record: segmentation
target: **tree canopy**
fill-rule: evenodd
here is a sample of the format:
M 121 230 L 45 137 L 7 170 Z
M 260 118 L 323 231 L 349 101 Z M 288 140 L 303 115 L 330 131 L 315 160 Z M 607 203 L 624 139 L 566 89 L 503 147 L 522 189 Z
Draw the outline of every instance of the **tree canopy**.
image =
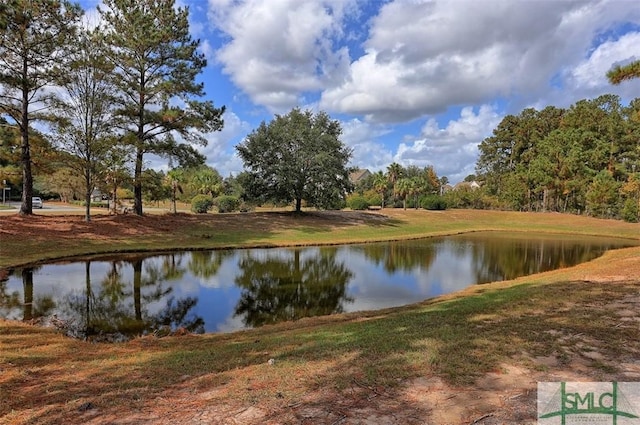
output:
M 342 131 L 339 122 L 331 119 L 324 111 L 313 114 L 310 110 L 302 111 L 296 108 L 285 115 L 277 115 L 268 125 L 264 122 L 236 147 L 239 155 L 248 171 L 248 176 L 244 179 L 248 196 L 263 201 L 270 201 L 287 203 L 295 200 L 295 211 L 300 212 L 303 199 L 311 206 L 322 208 L 331 208 L 342 202 L 350 187 L 348 163 L 353 152 L 341 142 L 340 137 Z
M 566 109 L 548 107 L 542 110 L 526 109 L 516 116 L 507 115 L 494 131 L 493 135 L 483 140 L 479 147 L 480 153 L 476 168 L 486 194 L 495 198 L 501 206 L 519 210 L 533 211 L 586 212 L 594 216 L 615 218 L 620 217 L 622 207 L 636 192 L 622 193 L 620 189 L 625 182 L 633 180 L 640 169 L 638 141 L 640 137 L 638 118 L 640 111 L 640 101 L 635 100 L 625 107 L 617 96 L 608 94 L 594 99 L 580 100 Z M 637 206 L 640 199 L 632 199 Z

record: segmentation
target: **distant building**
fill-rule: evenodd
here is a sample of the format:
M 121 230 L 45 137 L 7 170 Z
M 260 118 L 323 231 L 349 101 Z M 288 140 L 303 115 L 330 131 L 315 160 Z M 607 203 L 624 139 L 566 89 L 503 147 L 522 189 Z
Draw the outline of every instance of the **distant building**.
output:
M 94 189 L 91 195 L 91 198 L 92 202 L 99 202 L 108 198 L 108 197 L 99 190 L 98 189 Z
M 351 183 L 355 185 L 371 176 L 373 174 L 367 169 L 359 169 L 349 174 L 349 178 Z
M 454 190 L 454 187 L 449 184 L 446 184 L 441 187 L 441 194 L 443 194 L 451 191 Z
M 475 180 L 470 182 L 466 181 L 461 182 L 456 184 L 453 189 L 454 190 L 463 190 L 461 189 L 473 190 L 478 189 L 482 186 Z

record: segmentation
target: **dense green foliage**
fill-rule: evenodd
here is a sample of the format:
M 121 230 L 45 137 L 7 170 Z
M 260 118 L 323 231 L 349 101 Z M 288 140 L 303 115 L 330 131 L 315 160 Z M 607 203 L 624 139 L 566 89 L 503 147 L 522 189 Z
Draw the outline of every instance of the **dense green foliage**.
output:
M 434 168 L 430 166 L 422 168 L 413 165 L 406 167 L 394 162 L 387 167 L 387 173 L 379 172 L 372 174 L 358 182 L 355 187 L 355 192 L 365 197 L 370 205 L 380 205 L 383 209 L 386 205 L 418 208 L 419 200 L 422 196 L 441 193 L 443 185 L 448 181 L 446 177 L 442 179 L 438 178 Z
M 213 206 L 213 200 L 210 196 L 202 195 L 196 195 L 191 202 L 191 211 L 195 213 L 202 214 L 207 213 Z
M 421 207 L 427 210 L 445 210 L 447 207 L 447 203 L 443 196 L 436 195 L 429 195 L 421 199 Z
M 227 213 L 236 211 L 240 210 L 241 202 L 237 197 L 228 195 L 223 195 L 214 199 L 214 204 L 217 208 L 219 213 Z
M 321 208 L 337 208 L 350 188 L 348 163 L 352 153 L 339 138 L 342 132 L 339 122 L 331 119 L 325 112 L 314 114 L 310 111 L 293 110 L 286 115 L 277 115 L 268 125 L 264 122 L 247 137 L 245 141 L 236 147 L 238 153 L 249 173 L 244 180 L 246 194 L 259 202 L 295 202 L 295 210 L 300 212 L 303 199 L 310 206 Z
M 364 196 L 356 194 L 353 194 L 347 198 L 347 205 L 349 209 L 356 210 L 365 210 L 369 208 L 370 204 Z
M 639 194 L 627 186 L 638 179 L 637 173 L 640 169 L 640 99 L 633 100 L 627 107 L 621 105 L 618 96 L 604 95 L 595 99 L 579 101 L 567 109 L 548 107 L 542 110 L 526 109 L 516 116 L 512 115 L 506 116 L 490 136 L 480 143 L 480 155 L 477 165 L 478 178 L 484 182 L 483 190 L 486 195 L 494 198 L 497 204 L 514 210 L 586 213 L 597 217 L 620 218 L 622 209 L 628 200 L 640 202 Z

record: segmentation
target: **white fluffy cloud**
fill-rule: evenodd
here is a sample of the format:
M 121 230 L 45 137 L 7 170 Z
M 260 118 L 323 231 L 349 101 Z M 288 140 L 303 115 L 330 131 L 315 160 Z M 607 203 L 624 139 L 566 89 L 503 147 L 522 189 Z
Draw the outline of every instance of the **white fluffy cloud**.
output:
M 282 113 L 295 106 L 310 104 L 333 115 L 341 114 L 344 132 L 343 139 L 354 151 L 354 164 L 374 170 L 385 168 L 393 159 L 403 164 L 434 165 L 439 175 L 448 175 L 452 181 L 474 171 L 478 143 L 488 135 L 504 113 L 517 113 L 525 107 L 567 106 L 578 100 L 614 92 L 628 100 L 640 93 L 640 80 L 612 87 L 604 76 L 611 65 L 640 57 L 640 7 L 627 0 L 531 1 L 493 0 L 474 1 L 418 0 L 396 0 L 377 2 L 361 0 L 208 0 L 209 27 L 220 35 L 221 44 L 216 44 L 215 58 L 225 74 L 254 104 L 271 112 Z M 408 138 L 394 130 L 393 125 L 425 122 L 422 134 Z M 462 114 L 441 128 L 443 116 L 462 109 Z M 482 106 L 498 104 L 503 108 Z
M 462 108 L 459 119 L 450 121 L 444 128 L 440 128 L 437 122 L 432 119 L 428 120 L 422 129 L 421 134 L 416 140 L 408 143 L 401 143 L 394 158 L 396 162 L 406 165 L 416 165 L 420 167 L 433 166 L 439 176 L 447 176 L 451 182 L 460 181 L 469 174 L 473 174 L 478 152 L 477 146 L 497 125 L 502 118 L 491 105 L 482 105 L 476 113 L 471 107 Z
M 393 160 L 393 153 L 381 143 L 377 140 L 390 131 L 386 127 L 365 122 L 359 119 L 355 118 L 341 123 L 343 131 L 341 140 L 353 150 L 352 164 L 360 168 L 365 168 L 374 171 L 385 169 Z
M 232 111 L 226 110 L 223 116 L 224 122 L 224 126 L 221 131 L 207 134 L 208 145 L 198 150 L 207 157 L 208 164 L 212 166 L 225 178 L 232 173 L 236 175 L 243 167 L 241 159 L 235 154 L 235 145 L 247 134 L 252 130 L 250 124 L 242 120 Z
M 614 89 L 608 81 L 606 77 L 607 71 L 611 69 L 613 65 L 620 64 L 624 64 L 632 60 L 636 60 L 640 58 L 640 33 L 630 33 L 621 37 L 617 40 L 606 41 L 593 50 L 589 57 L 583 60 L 568 71 L 567 82 L 574 91 L 584 91 L 585 95 L 602 93 L 603 90 L 610 91 L 617 91 L 623 95 L 630 96 L 639 94 L 640 83 L 638 80 L 621 85 L 619 89 Z
M 209 0 L 209 16 L 212 23 L 230 39 L 217 53 L 217 58 L 222 64 L 224 70 L 235 84 L 247 93 L 255 103 L 265 106 L 273 112 L 286 110 L 301 103 L 305 92 L 321 90 L 327 82 L 336 79 L 346 71 L 349 65 L 348 52 L 346 48 L 333 49 L 333 40 L 342 36 L 342 21 L 351 3 L 340 0 L 275 0 L 267 2 L 256 0 L 239 1 L 225 0 Z
M 625 20 L 638 20 L 638 9 L 623 1 L 563 2 L 553 1 L 519 2 L 495 0 L 478 2 L 414 1 L 396 1 L 386 4 L 373 20 L 364 55 L 353 62 L 348 75 L 340 86 L 329 88 L 322 93 L 321 106 L 329 110 L 366 115 L 372 120 L 394 122 L 443 112 L 450 106 L 482 103 L 496 97 L 518 96 L 524 102 L 534 102 L 550 90 L 552 80 L 559 71 L 573 69 L 587 56 L 594 37 Z
M 253 101 L 276 112 L 306 102 L 305 93 L 316 93 L 320 98 L 320 107 L 325 110 L 363 116 L 375 121 L 398 122 L 443 112 L 450 106 L 486 103 L 496 97 L 518 96 L 521 102 L 534 103 L 552 88 L 552 80 L 558 75 L 568 78 L 567 84 L 579 93 L 581 86 L 572 87 L 570 83 L 595 84 L 580 79 L 580 74 L 571 72 L 592 54 L 602 59 L 600 71 L 606 66 L 602 52 L 590 51 L 592 43 L 598 36 L 622 22 L 639 22 L 640 10 L 627 1 L 554 1 L 516 2 L 509 0 L 463 1 L 409 1 L 399 0 L 383 3 L 377 11 L 367 2 L 328 0 L 276 0 L 268 2 L 256 0 L 209 0 L 209 18 L 229 39 L 219 50 L 217 57 L 234 83 L 249 95 Z M 355 32 L 364 39 L 362 55 L 351 60 L 349 42 Z M 348 15 L 365 13 L 365 8 L 375 13 L 364 27 L 354 28 Z M 622 49 L 624 42 L 611 41 Z

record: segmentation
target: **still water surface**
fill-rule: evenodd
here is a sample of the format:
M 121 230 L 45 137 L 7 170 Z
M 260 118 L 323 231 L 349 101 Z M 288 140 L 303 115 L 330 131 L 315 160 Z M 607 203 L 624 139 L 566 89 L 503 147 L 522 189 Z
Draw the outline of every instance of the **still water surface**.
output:
M 184 327 L 193 332 L 225 332 L 306 317 L 376 309 L 409 304 L 476 284 L 508 279 L 573 265 L 593 259 L 607 250 L 633 245 L 634 241 L 598 238 L 492 233 L 470 234 L 403 242 L 323 247 L 179 252 L 171 254 L 126 254 L 12 270 L 0 282 L 0 317 L 19 320 L 56 317 L 70 326 L 69 333 L 81 337 L 109 334 L 131 336 L 152 332 L 162 326 Z

